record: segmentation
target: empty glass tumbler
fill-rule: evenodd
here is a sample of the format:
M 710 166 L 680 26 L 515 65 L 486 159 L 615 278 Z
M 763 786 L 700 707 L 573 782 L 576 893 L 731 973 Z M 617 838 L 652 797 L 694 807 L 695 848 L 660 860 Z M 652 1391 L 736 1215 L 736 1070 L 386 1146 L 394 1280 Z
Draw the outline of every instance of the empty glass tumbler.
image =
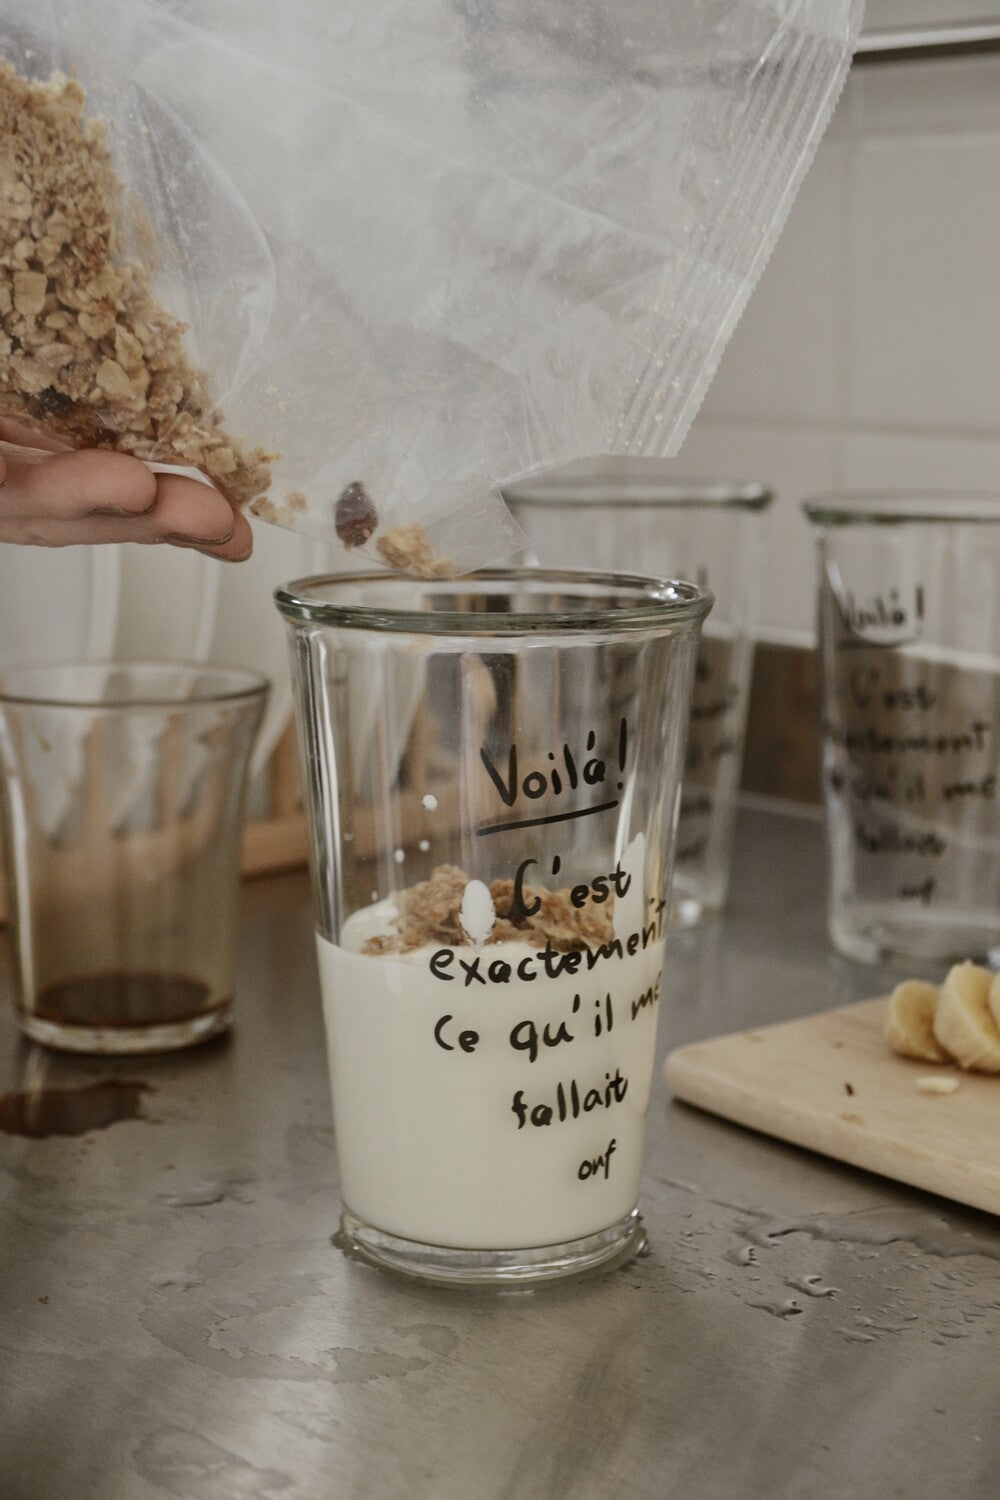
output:
M 964 958 L 1000 964 L 1000 496 L 897 493 L 830 496 L 806 503 L 818 544 L 823 766 L 830 862 L 829 929 L 837 950 L 859 960 L 938 969 Z
M 78 1052 L 135 1053 L 187 1046 L 225 1029 L 231 1020 L 239 885 L 239 858 L 247 762 L 266 696 L 266 680 L 253 672 L 185 665 L 77 662 L 6 669 L 0 687 L 0 762 L 4 867 L 16 977 L 15 1003 L 23 1031 L 37 1042 Z
M 425 581 L 376 575 L 305 580 L 278 592 L 278 604 L 290 626 L 303 768 L 311 826 L 318 949 L 346 1242 L 367 1259 L 422 1277 L 462 1283 L 505 1283 L 564 1276 L 626 1257 L 642 1240 L 636 1203 L 653 1060 L 675 817 L 698 630 L 711 598 L 695 585 L 630 577 L 528 569 Z
M 754 627 L 759 580 L 760 516 L 773 497 L 762 485 L 678 480 L 669 464 L 656 460 L 607 458 L 580 461 L 505 488 L 505 497 L 528 537 L 533 559 L 542 564 L 646 572 L 695 580 L 712 590 L 716 602 L 701 637 L 696 667 L 674 866 L 674 916 L 684 925 L 696 923 L 704 911 L 722 909 L 726 900 L 754 650 Z

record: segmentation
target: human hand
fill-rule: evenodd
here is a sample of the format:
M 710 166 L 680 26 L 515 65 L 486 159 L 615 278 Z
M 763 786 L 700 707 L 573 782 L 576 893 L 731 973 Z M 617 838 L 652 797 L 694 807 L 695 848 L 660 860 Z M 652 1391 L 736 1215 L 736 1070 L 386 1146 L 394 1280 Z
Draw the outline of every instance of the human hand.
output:
M 101 449 L 74 450 L 47 433 L 11 420 L 0 419 L 0 541 L 48 546 L 113 542 L 164 543 L 196 549 L 211 557 L 234 562 L 249 558 L 254 540 L 248 522 L 216 488 L 179 476 L 154 475 L 138 458 Z

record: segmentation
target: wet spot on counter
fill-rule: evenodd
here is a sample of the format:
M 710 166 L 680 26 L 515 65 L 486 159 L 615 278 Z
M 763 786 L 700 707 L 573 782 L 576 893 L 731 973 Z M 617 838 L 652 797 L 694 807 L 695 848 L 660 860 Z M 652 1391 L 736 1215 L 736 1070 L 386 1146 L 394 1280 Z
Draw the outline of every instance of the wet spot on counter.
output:
M 450 1328 L 445 1325 L 433 1324 L 416 1324 L 396 1327 L 393 1331 L 402 1339 L 414 1341 L 417 1345 L 432 1353 L 439 1355 L 447 1355 L 454 1351 L 459 1342 L 458 1335 Z
M 187 1275 L 182 1272 L 167 1272 L 149 1276 L 148 1285 L 160 1289 L 176 1288 L 182 1290 L 189 1290 L 203 1284 L 202 1278 Z
M 132 1452 L 137 1471 L 154 1486 L 185 1500 L 217 1500 L 221 1496 L 273 1494 L 286 1490 L 292 1482 L 290 1476 L 273 1469 L 257 1467 L 199 1434 L 180 1428 L 166 1428 L 148 1438 Z
M 30 1138 L 44 1138 L 54 1136 L 79 1136 L 91 1131 L 105 1129 L 118 1122 L 143 1118 L 141 1107 L 143 1094 L 151 1086 L 141 1081 L 115 1078 L 101 1080 L 82 1086 L 40 1089 L 0 1095 L 0 1132 Z
M 246 1201 L 240 1190 L 253 1181 L 252 1177 L 230 1170 L 214 1177 L 200 1179 L 159 1196 L 159 1201 L 171 1208 L 192 1208 L 212 1206 L 228 1199 Z
M 389 1329 L 365 1348 L 343 1344 L 343 1324 L 331 1295 L 327 1259 L 322 1243 L 281 1241 L 281 1257 L 316 1264 L 316 1272 L 286 1274 L 273 1268 L 274 1244 L 204 1254 L 171 1286 L 166 1278 L 150 1290 L 138 1320 L 154 1339 L 199 1366 L 237 1380 L 279 1380 L 331 1385 L 364 1385 L 375 1381 L 412 1378 L 433 1365 L 437 1356 L 411 1330 L 404 1339 Z
M 197 1207 L 208 1206 L 221 1202 L 227 1195 L 227 1184 L 219 1181 L 203 1181 L 176 1192 L 164 1195 L 162 1201 L 169 1207 Z
M 382 1378 L 395 1378 L 427 1368 L 431 1362 L 425 1358 L 399 1355 L 381 1349 L 363 1350 L 347 1347 L 334 1347 L 326 1351 L 335 1361 L 337 1383 L 363 1383 Z

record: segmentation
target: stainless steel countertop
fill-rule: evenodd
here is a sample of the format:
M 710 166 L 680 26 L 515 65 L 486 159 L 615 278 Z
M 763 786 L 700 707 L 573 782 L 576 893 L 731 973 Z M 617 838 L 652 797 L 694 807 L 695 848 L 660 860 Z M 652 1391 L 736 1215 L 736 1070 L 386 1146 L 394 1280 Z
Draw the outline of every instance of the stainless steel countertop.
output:
M 493 1298 L 416 1287 L 347 1260 L 329 1242 L 337 1217 L 337 1189 L 306 878 L 292 875 L 247 885 L 234 1038 L 185 1055 L 107 1065 L 58 1057 L 19 1042 L 8 1007 L 0 1022 L 1 1090 L 118 1075 L 147 1081 L 146 1116 L 76 1138 L 0 1139 L 0 1493 L 9 1500 L 161 1500 L 248 1500 L 275 1495 L 290 1500 L 599 1500 L 652 1497 L 995 1497 L 1000 1486 L 996 1372 L 1000 1298 L 1000 1227 L 994 1220 L 761 1138 L 670 1102 L 658 1071 L 651 1106 L 643 1200 L 652 1253 L 625 1269 L 579 1286 Z M 877 993 L 885 976 L 834 958 L 824 940 L 822 826 L 813 818 L 743 808 L 729 914 L 672 941 L 660 1047 Z

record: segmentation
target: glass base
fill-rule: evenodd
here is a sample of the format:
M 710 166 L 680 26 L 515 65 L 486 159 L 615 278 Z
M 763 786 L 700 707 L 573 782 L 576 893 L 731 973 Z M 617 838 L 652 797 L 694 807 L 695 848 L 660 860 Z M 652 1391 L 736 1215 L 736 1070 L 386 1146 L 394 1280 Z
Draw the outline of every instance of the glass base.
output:
M 830 938 L 837 951 L 849 958 L 866 964 L 882 966 L 902 972 L 918 966 L 925 968 L 947 968 L 956 963 L 968 960 L 993 968 L 1000 967 L 1000 922 L 983 923 L 957 912 L 952 918 L 927 915 L 900 917 L 897 910 L 873 908 L 870 912 L 854 914 L 850 919 L 835 916 L 830 919 Z
M 341 1227 L 333 1242 L 346 1253 L 371 1265 L 422 1281 L 473 1289 L 521 1289 L 605 1272 L 622 1266 L 645 1250 L 647 1242 L 638 1209 L 602 1231 L 563 1243 L 512 1250 L 477 1250 L 429 1245 L 387 1233 L 363 1221 L 345 1208 L 341 1217 Z
M 32 1041 L 53 1049 L 92 1055 L 132 1055 L 177 1050 L 198 1044 L 227 1030 L 232 1025 L 232 1003 L 227 1002 L 214 1010 L 173 1023 L 135 1027 L 107 1027 L 72 1025 L 41 1018 L 30 1013 L 20 1013 L 19 1020 L 22 1031 Z

